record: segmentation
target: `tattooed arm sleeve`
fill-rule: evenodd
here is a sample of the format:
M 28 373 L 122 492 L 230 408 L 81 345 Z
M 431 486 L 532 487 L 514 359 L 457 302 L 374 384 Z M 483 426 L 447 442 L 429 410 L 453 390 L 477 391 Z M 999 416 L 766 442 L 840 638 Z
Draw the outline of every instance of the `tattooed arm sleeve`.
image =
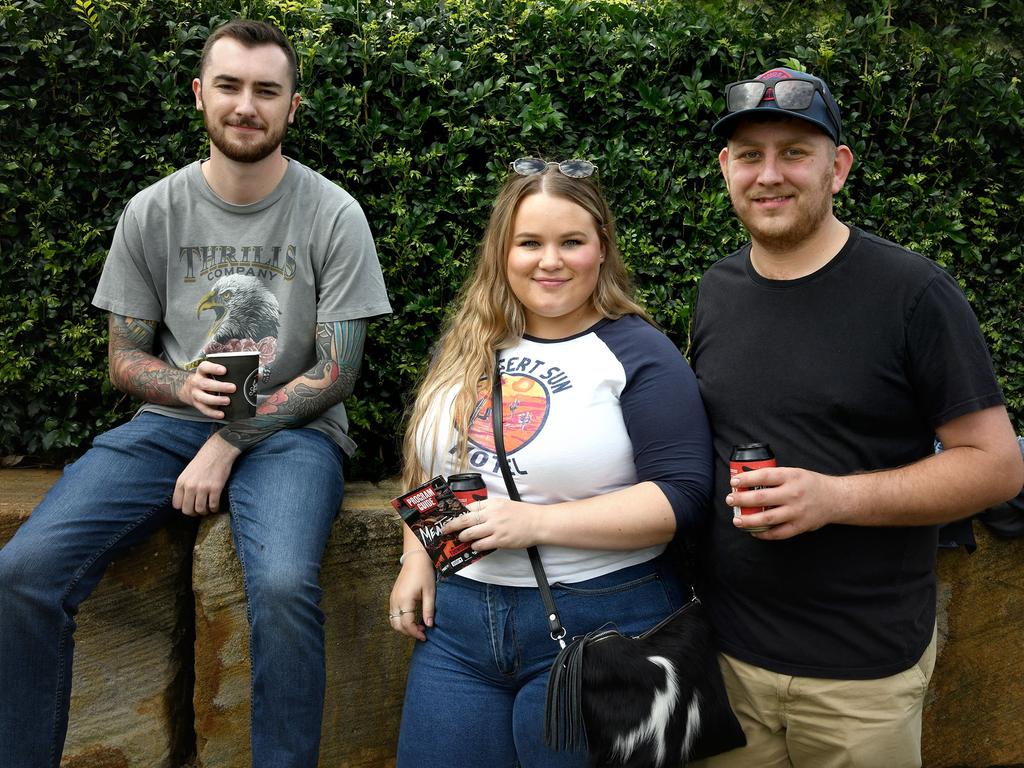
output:
M 301 427 L 352 393 L 359 370 L 367 329 L 367 319 L 316 324 L 317 362 L 313 367 L 274 392 L 259 406 L 255 417 L 229 424 L 217 433 L 235 447 L 244 450 L 281 429 Z
M 172 366 L 152 355 L 158 322 L 109 313 L 109 376 L 112 384 L 120 390 L 149 403 L 169 405 L 181 405 L 180 393 L 190 373 Z

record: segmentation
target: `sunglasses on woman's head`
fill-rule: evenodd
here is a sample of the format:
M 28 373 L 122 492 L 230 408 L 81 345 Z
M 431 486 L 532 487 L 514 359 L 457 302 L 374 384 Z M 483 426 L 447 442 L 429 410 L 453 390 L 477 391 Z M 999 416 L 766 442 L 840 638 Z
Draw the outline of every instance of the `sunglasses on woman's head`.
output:
M 520 176 L 530 176 L 544 173 L 548 166 L 555 165 L 564 176 L 576 179 L 590 177 L 596 170 L 596 166 L 587 160 L 579 159 L 573 159 L 557 162 L 527 157 L 517 159 L 510 163 L 510 169 Z

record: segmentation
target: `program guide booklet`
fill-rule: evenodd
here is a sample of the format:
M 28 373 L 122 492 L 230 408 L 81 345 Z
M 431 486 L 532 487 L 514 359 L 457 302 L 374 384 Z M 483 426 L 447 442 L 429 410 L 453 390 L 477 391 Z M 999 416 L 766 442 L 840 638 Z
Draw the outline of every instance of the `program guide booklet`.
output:
M 467 512 L 467 508 L 458 500 L 442 476 L 438 476 L 392 500 L 392 505 L 419 540 L 431 558 L 439 577 L 445 578 L 482 557 L 490 550 L 474 551 L 471 544 L 459 541 L 457 534 L 444 535 L 441 530 L 447 522 Z

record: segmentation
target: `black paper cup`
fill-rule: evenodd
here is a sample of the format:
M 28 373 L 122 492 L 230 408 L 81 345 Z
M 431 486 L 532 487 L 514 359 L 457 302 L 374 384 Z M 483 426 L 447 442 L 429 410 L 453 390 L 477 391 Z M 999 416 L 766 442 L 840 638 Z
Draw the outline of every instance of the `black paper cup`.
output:
M 214 377 L 219 380 L 235 383 L 235 392 L 227 394 L 231 402 L 221 409 L 224 413 L 224 420 L 229 422 L 249 418 L 255 415 L 257 402 L 257 390 L 260 355 L 258 351 L 242 351 L 238 352 L 210 353 L 205 356 L 207 360 L 224 366 L 227 370 L 226 375 Z

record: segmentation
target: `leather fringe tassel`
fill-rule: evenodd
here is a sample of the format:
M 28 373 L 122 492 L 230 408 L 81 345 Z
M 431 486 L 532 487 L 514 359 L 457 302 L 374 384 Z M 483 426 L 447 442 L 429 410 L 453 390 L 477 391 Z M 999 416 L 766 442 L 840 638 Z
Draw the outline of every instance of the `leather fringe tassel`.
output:
M 582 704 L 583 661 L 584 647 L 591 638 L 589 634 L 575 640 L 561 650 L 554 663 L 548 677 L 545 726 L 545 743 L 557 751 L 581 751 L 587 749 L 587 737 Z

